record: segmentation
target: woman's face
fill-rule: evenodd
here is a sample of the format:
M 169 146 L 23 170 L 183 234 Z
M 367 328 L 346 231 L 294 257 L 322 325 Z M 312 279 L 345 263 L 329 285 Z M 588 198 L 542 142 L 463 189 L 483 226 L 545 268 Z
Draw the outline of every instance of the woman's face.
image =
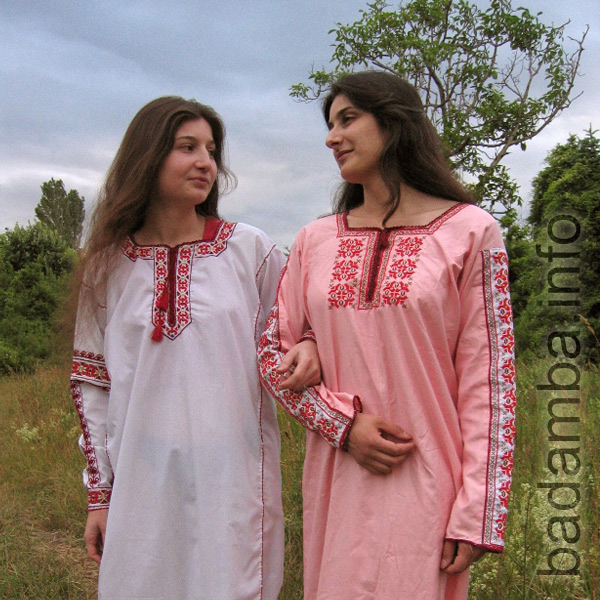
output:
M 157 200 L 162 203 L 172 203 L 187 204 L 194 206 L 205 201 L 212 188 L 217 176 L 217 167 L 214 157 L 216 145 L 213 138 L 211 127 L 205 119 L 200 118 L 184 122 L 176 131 L 173 147 L 165 159 L 160 169 L 157 184 Z
M 356 108 L 344 95 L 339 94 L 333 101 L 330 108 L 328 125 L 329 132 L 326 138 L 326 145 L 333 150 L 334 156 L 342 176 L 347 182 L 365 185 L 371 178 L 380 177 L 379 161 L 384 147 L 384 137 L 375 118 L 372 114 Z

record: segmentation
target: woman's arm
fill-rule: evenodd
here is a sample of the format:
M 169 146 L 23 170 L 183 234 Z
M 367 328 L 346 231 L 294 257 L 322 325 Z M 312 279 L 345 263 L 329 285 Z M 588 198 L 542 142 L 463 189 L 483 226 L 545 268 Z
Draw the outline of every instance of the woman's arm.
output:
M 498 227 L 490 217 L 478 244 L 473 250 L 466 266 L 460 286 L 460 333 L 455 355 L 455 366 L 458 383 L 457 409 L 463 441 L 462 466 L 462 485 L 453 506 L 446 534 L 447 541 L 462 542 L 493 551 L 501 551 L 503 547 L 512 469 L 515 428 L 515 372 L 512 316 L 508 286 L 508 262 Z
M 112 468 L 106 450 L 106 426 L 109 396 L 111 382 L 103 354 L 103 335 L 107 310 L 99 306 L 95 311 L 87 310 L 79 310 L 75 334 L 75 348 L 73 356 L 71 374 L 71 393 L 80 421 L 82 433 L 79 440 L 79 446 L 86 459 L 86 466 L 83 473 L 83 480 L 88 492 L 88 509 L 91 511 L 108 508 L 110 501 L 113 477 Z
M 289 414 L 310 430 L 318 432 L 328 443 L 337 448 L 346 448 L 357 462 L 372 472 L 380 474 L 389 472 L 392 466 L 404 460 L 404 455 L 412 449 L 410 438 L 397 426 L 372 415 L 360 415 L 362 409 L 359 397 L 347 393 L 330 391 L 323 383 L 295 391 L 288 378 L 282 380 L 282 375 L 287 374 L 293 357 L 286 356 L 296 341 L 305 335 L 309 327 L 305 305 L 303 283 L 306 279 L 302 272 L 302 234 L 292 249 L 278 289 L 278 295 L 259 345 L 259 370 L 264 386 Z

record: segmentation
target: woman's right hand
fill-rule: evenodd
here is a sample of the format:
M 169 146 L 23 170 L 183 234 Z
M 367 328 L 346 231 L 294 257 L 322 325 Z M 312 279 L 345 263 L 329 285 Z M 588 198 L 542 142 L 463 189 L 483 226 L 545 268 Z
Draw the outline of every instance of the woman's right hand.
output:
M 100 509 L 96 510 L 88 511 L 87 520 L 84 533 L 87 555 L 100 565 L 103 548 L 108 514 L 108 509 Z
M 358 413 L 350 430 L 347 445 L 347 450 L 357 463 L 375 475 L 385 475 L 390 473 L 392 468 L 402 463 L 415 446 L 411 436 L 399 426 L 380 417 L 362 413 Z

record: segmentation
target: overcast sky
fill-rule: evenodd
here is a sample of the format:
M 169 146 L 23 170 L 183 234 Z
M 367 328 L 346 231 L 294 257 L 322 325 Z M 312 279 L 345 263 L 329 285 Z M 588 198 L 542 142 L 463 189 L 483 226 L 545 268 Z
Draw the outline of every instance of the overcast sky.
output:
M 330 209 L 332 193 L 339 181 L 336 165 L 324 144 L 326 130 L 317 103 L 300 104 L 289 97 L 290 84 L 305 82 L 313 64 L 316 68 L 329 64 L 334 36 L 328 33 L 339 22 L 346 24 L 357 21 L 368 0 L 126 0 L 0 0 L 0 230 L 34 221 L 42 183 L 51 178 L 62 179 L 67 189 L 76 189 L 86 198 L 86 210 L 90 212 L 98 189 L 129 122 L 142 105 L 161 95 L 179 95 L 211 105 L 222 115 L 227 126 L 230 166 L 240 181 L 236 190 L 221 200 L 221 212 L 225 218 L 247 222 L 262 228 L 280 245 L 291 245 L 298 228 Z M 547 152 L 571 133 L 580 134 L 591 125 L 600 129 L 600 22 L 598 0 L 513 0 L 513 6 L 525 6 L 548 23 L 560 24 L 572 20 L 565 33 L 579 38 L 586 25 L 590 25 L 576 91 L 585 93 L 521 152 L 514 154 L 508 164 L 521 186 L 524 199 L 529 197 L 531 180 L 541 170 Z

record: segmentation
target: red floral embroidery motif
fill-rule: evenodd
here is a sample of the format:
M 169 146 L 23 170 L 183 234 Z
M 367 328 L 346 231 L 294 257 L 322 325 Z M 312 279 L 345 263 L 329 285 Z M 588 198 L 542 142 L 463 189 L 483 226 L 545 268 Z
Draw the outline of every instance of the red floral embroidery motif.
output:
M 418 236 L 400 237 L 396 236 L 392 261 L 387 270 L 386 277 L 382 290 L 382 303 L 388 305 L 403 305 L 406 301 L 408 297 L 409 285 L 417 267 L 417 261 L 424 239 Z
M 355 287 L 348 283 L 344 283 L 342 284 L 337 284 L 331 287 L 329 293 L 329 306 L 330 308 L 334 307 L 339 308 L 351 306 L 354 304 L 356 293 Z
M 364 240 L 353 238 L 342 238 L 339 245 L 333 269 L 328 298 L 329 308 L 340 308 L 354 306 L 358 288 L 359 259 L 364 247 Z
M 88 510 L 97 510 L 106 508 L 109 506 L 112 493 L 112 490 L 109 488 L 97 488 L 99 489 L 89 490 L 88 493 Z
M 73 356 L 71 372 L 71 380 L 76 381 L 87 382 L 102 388 L 110 389 L 110 379 L 103 355 L 83 351 L 75 350 Z
M 506 477 L 510 477 L 513 467 L 513 450 L 511 449 L 503 454 L 501 458 L 500 468 L 502 472 Z
M 516 403 L 516 395 L 514 386 L 511 386 L 509 390 L 505 394 L 503 398 L 503 406 L 511 415 L 515 415 Z
M 499 489 L 500 499 L 501 505 L 508 509 L 508 505 L 510 496 L 510 481 L 506 481 L 501 484 Z
M 339 281 L 344 281 L 353 279 L 357 276 L 358 272 L 358 262 L 351 260 L 344 260 L 337 263 L 334 268 L 332 275 L 333 279 Z
M 498 536 L 503 540 L 505 532 L 506 527 L 507 513 L 506 511 L 501 514 L 496 522 L 495 526 L 495 530 Z M 508 506 L 508 499 L 507 497 L 505 506 Z M 504 501 L 503 504 L 504 507 Z
M 409 289 L 408 284 L 402 281 L 390 281 L 383 286 L 382 293 L 382 303 L 388 305 L 401 305 L 405 303 L 408 297 L 408 293 Z

